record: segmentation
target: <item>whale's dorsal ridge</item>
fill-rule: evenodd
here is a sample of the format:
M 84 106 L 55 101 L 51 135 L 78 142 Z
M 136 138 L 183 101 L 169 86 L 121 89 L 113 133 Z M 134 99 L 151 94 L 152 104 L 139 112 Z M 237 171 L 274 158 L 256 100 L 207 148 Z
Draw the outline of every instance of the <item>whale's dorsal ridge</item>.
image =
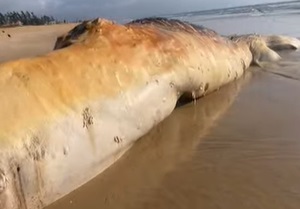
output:
M 215 31 L 211 29 L 207 28 L 203 26 L 176 19 L 172 19 L 161 17 L 148 17 L 150 18 L 145 18 L 134 20 L 126 24 L 126 25 L 130 26 L 131 25 L 152 25 L 156 27 L 161 27 L 168 30 L 177 31 L 183 31 L 193 33 L 197 32 L 201 34 L 217 36 L 219 34 Z

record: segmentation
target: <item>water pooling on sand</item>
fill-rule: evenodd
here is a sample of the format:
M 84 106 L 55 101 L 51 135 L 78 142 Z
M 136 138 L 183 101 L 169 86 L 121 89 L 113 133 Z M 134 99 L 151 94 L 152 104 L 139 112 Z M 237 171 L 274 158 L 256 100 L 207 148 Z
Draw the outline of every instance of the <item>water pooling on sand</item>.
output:
M 91 209 L 106 208 L 127 209 L 168 208 L 181 209 L 185 208 L 220 209 L 298 209 L 300 205 L 300 187 L 298 183 L 300 176 L 300 113 L 299 109 L 300 99 L 300 52 L 293 53 L 285 52 L 280 55 L 285 58 L 276 65 L 271 65 L 264 70 L 253 68 L 245 77 L 198 101 L 194 104 L 189 104 L 179 108 L 168 118 L 144 137 L 118 162 L 99 176 L 76 191 L 46 209 L 78 209 L 87 208 Z M 227 35 L 230 31 L 243 33 L 252 31 L 265 33 L 269 32 L 279 34 L 291 34 L 299 37 L 300 33 L 294 23 L 299 22 L 300 16 L 289 16 L 244 18 L 208 21 L 201 23 Z M 267 29 L 264 24 L 269 22 L 272 22 Z M 291 24 L 282 24 L 283 21 Z

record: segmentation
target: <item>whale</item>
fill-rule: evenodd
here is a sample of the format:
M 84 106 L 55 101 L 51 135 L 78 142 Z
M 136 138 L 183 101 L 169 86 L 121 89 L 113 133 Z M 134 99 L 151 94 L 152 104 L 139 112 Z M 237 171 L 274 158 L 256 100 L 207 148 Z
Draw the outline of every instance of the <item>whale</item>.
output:
M 143 136 L 173 112 L 179 99 L 185 96 L 194 101 L 243 76 L 252 64 L 259 64 L 263 62 L 275 62 L 281 59 L 276 49 L 297 49 L 296 39 L 284 36 L 284 42 L 279 36 L 265 37 L 255 36 L 225 37 L 208 28 L 177 20 L 162 18 L 149 18 L 139 19 L 122 25 L 106 19 L 97 18 L 80 23 L 67 33 L 58 37 L 52 52 L 37 57 L 20 59 L 0 64 L 0 208 L 9 209 L 32 209 L 43 208 L 73 191 L 90 180 L 113 164 Z

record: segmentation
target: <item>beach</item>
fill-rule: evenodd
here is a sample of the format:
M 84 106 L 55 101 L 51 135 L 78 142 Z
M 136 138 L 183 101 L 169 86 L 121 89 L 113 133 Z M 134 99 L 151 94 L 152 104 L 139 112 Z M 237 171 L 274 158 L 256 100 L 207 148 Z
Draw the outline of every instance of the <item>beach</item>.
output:
M 0 62 L 18 59 L 21 58 L 38 56 L 49 52 L 53 50 L 54 46 L 57 36 L 67 32 L 73 28 L 77 24 L 56 24 L 58 25 L 36 26 L 10 27 L 4 28 L 0 28 Z
M 242 78 L 199 100 L 179 107 L 165 120 L 143 137 L 118 161 L 94 179 L 45 209 L 96 209 L 100 208 L 119 209 L 143 209 L 152 208 L 163 209 L 167 208 L 178 209 L 190 208 L 215 209 L 298 209 L 300 204 L 300 187 L 297 182 L 300 177 L 300 113 L 299 109 L 300 99 L 300 52 L 281 52 L 283 59 L 278 63 L 272 64 L 263 70 L 252 66 Z M 0 29 L 6 31 L 0 35 L 0 62 L 25 57 L 37 56 L 52 51 L 57 36 L 71 29 L 74 25 L 67 25 L 36 26 Z M 191 22 L 209 27 L 224 35 L 239 33 L 283 34 L 300 37 L 300 30 L 297 26 L 300 16 L 290 15 L 262 16 L 216 19 L 190 18 Z M 11 34 L 9 38 L 5 33 Z

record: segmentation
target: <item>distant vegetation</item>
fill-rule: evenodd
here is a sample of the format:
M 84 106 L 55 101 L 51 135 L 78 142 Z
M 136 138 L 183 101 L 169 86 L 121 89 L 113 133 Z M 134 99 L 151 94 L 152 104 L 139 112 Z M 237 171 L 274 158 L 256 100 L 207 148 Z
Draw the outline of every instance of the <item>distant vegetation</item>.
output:
M 43 25 L 60 23 L 61 21 L 59 21 L 55 20 L 52 16 L 45 16 L 47 15 L 39 16 L 35 15 L 33 12 L 24 11 L 18 12 L 12 11 L 14 12 L 8 12 L 5 14 L 0 13 L 0 26 L 12 26 L 31 25 Z M 66 22 L 67 21 L 62 21 L 62 22 Z

